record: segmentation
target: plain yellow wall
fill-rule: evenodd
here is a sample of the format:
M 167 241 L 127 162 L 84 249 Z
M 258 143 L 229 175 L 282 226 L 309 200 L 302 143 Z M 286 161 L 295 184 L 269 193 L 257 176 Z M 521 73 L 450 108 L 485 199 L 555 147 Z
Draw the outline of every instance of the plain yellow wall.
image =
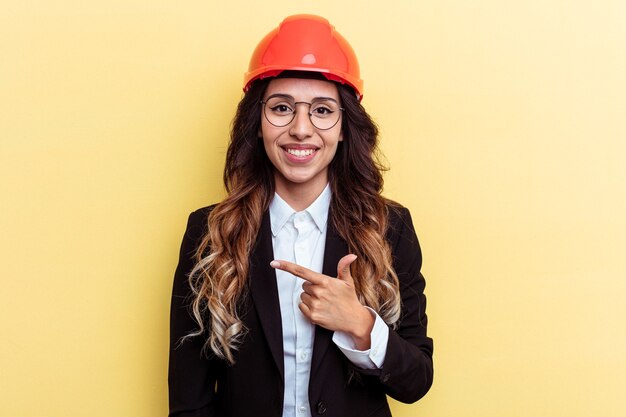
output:
M 307 12 L 326 16 L 350 41 L 360 57 L 366 87 L 364 104 L 381 126 L 382 148 L 392 169 L 386 175 L 386 194 L 411 208 L 424 253 L 431 335 L 435 340 L 435 383 L 429 395 L 413 406 L 392 403 L 396 416 L 463 417 L 616 417 L 626 415 L 626 254 L 626 3 L 621 1 L 514 0 L 250 2 L 114 0 L 108 2 L 53 0 L 44 2 L 3 2 L 0 12 L 0 330 L 0 416 L 38 416 L 165 416 L 169 293 L 187 212 L 222 198 L 221 175 L 230 120 L 240 96 L 242 76 L 255 43 L 288 14 Z

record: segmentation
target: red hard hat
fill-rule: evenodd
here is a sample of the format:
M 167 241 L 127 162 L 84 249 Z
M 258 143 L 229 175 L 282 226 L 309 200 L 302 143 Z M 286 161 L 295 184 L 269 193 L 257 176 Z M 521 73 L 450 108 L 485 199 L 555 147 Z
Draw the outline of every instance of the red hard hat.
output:
M 266 35 L 257 46 L 250 60 L 248 71 L 244 76 L 244 91 L 247 91 L 254 80 L 275 76 L 287 70 L 315 72 L 320 73 L 329 80 L 347 84 L 353 87 L 360 101 L 363 95 L 363 82 L 360 77 L 359 65 L 354 51 L 347 41 L 342 37 L 326 19 L 313 15 L 300 14 L 288 17 L 276 28 Z

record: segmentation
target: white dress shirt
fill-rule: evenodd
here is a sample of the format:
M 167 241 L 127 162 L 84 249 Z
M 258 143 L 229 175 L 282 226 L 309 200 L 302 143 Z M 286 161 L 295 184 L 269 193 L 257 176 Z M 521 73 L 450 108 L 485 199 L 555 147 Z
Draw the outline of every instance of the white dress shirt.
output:
M 282 323 L 283 339 L 285 388 L 284 393 L 283 417 L 311 417 L 308 397 L 308 390 L 314 334 L 314 327 L 302 313 L 299 308 L 303 280 L 287 272 L 276 269 L 276 275 Z M 269 207 L 271 224 L 274 259 L 293 262 L 317 272 L 322 271 L 331 193 L 328 184 L 318 198 L 305 210 L 296 212 L 276 193 Z M 371 334 L 371 348 L 364 351 L 358 351 L 352 339 L 348 334 L 336 331 L 332 340 L 350 361 L 359 367 L 367 369 L 381 368 L 385 357 L 389 329 L 382 319 L 371 309 L 368 309 L 376 319 Z

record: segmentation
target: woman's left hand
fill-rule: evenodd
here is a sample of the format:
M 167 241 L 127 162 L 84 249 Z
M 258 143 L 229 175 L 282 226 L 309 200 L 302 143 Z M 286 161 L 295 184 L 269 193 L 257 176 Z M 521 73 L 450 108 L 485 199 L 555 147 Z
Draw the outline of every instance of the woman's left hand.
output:
M 290 262 L 279 260 L 271 261 L 270 266 L 288 272 L 305 280 L 302 286 L 303 290 L 299 307 L 302 313 L 313 323 L 321 326 L 332 331 L 343 331 L 351 336 L 358 350 L 366 350 L 370 348 L 370 335 L 376 318 L 358 301 L 349 265 L 356 260 L 357 256 L 353 254 L 349 254 L 340 259 L 338 263 L 336 279 L 326 275 L 312 271 L 299 265 Z

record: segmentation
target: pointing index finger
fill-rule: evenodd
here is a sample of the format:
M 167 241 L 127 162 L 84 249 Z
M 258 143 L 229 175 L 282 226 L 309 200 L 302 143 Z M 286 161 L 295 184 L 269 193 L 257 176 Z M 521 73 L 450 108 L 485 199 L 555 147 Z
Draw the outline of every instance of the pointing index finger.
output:
M 269 265 L 273 267 L 290 273 L 305 280 L 314 284 L 318 284 L 322 282 L 322 275 L 311 270 L 301 266 L 297 264 L 286 261 L 280 260 L 273 260 Z

